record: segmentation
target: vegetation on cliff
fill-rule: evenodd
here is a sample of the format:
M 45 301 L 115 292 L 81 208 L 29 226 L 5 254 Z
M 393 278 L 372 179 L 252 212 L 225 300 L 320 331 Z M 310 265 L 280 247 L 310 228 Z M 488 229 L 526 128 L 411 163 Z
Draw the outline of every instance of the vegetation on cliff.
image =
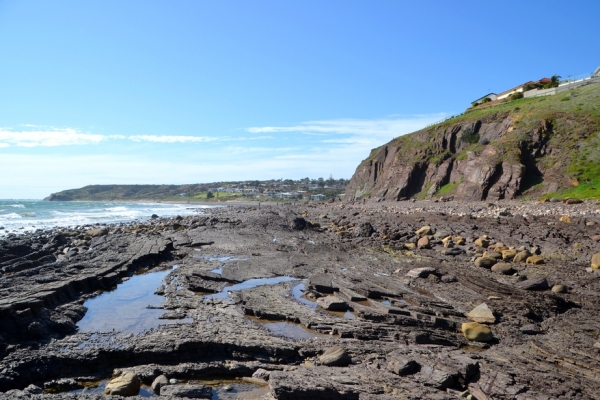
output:
M 524 196 L 528 198 L 551 197 L 600 198 L 600 85 L 596 84 L 579 88 L 562 95 L 521 99 L 489 108 L 477 109 L 416 132 L 396 138 L 386 145 L 372 150 L 368 158 L 361 163 L 346 190 L 346 199 L 353 200 L 364 198 L 398 200 L 415 196 L 421 198 L 453 195 L 458 199 L 475 200 L 513 198 Z

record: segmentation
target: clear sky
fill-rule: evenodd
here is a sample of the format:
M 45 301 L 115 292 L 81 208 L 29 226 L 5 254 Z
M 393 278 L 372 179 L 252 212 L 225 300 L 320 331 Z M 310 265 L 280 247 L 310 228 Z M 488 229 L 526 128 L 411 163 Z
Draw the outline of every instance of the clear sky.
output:
M 36 1 L 0 0 L 0 198 L 41 198 L 56 191 L 92 184 L 131 183 L 193 183 L 229 180 L 318 177 L 350 178 L 359 162 L 368 156 L 370 149 L 450 115 L 461 113 L 473 100 L 490 92 L 500 92 L 521 83 L 555 74 L 565 77 L 591 72 L 600 65 L 600 1 L 592 0 L 571 2 L 535 1 L 314 1 L 198 1 L 107 0 L 99 1 Z

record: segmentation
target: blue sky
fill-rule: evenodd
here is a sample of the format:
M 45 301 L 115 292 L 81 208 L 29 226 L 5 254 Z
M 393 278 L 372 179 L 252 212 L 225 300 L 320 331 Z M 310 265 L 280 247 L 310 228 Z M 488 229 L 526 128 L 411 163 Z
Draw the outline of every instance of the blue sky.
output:
M 0 1 L 0 198 L 40 198 L 56 191 L 92 184 L 129 183 L 192 183 L 225 180 L 319 177 L 350 178 L 359 162 L 376 147 L 437 120 L 464 111 L 471 101 L 489 92 L 499 92 L 526 81 L 556 74 L 567 76 L 591 72 L 600 64 L 598 30 L 599 2 L 508 1 L 504 2 L 458 1 L 182 1 Z

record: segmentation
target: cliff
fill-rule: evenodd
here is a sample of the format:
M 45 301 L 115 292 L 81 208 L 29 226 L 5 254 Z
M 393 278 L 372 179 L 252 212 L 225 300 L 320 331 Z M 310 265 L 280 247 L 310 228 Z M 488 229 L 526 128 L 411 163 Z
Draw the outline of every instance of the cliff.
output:
M 487 200 L 512 199 L 522 196 L 530 198 L 551 197 L 600 198 L 600 85 L 596 84 L 554 96 L 518 100 L 495 107 L 480 110 L 474 109 L 460 116 L 410 134 L 398 137 L 387 144 L 372 150 L 368 158 L 359 165 L 346 190 L 345 201 L 366 200 L 401 200 L 413 197 L 420 199 L 453 196 L 455 200 Z

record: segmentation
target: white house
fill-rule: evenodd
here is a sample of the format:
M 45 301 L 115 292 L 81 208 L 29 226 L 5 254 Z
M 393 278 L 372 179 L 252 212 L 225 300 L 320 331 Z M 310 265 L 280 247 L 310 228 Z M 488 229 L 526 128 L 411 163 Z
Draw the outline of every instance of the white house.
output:
M 472 102 L 472 104 L 479 104 L 483 103 L 484 99 L 488 98 L 492 101 L 496 100 L 497 99 L 497 95 L 494 93 L 490 93 Z
M 321 201 L 325 200 L 326 196 L 322 194 L 314 194 L 316 195 L 311 195 L 311 200 L 314 201 Z

